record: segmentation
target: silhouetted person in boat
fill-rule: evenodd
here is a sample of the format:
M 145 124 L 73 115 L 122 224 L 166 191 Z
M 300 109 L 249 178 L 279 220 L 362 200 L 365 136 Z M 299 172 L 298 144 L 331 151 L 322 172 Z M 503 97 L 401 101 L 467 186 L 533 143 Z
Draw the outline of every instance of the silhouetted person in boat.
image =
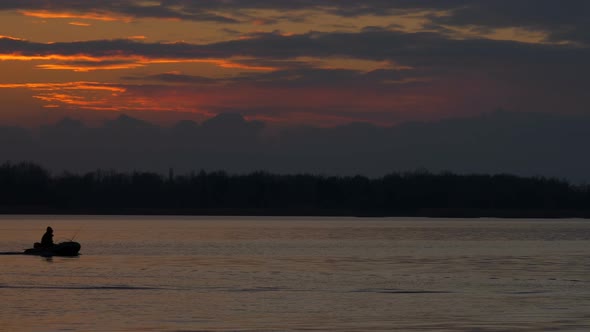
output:
M 40 246 L 43 247 L 50 247 L 54 246 L 53 237 L 53 230 L 51 227 L 47 227 L 47 229 L 41 240 Z

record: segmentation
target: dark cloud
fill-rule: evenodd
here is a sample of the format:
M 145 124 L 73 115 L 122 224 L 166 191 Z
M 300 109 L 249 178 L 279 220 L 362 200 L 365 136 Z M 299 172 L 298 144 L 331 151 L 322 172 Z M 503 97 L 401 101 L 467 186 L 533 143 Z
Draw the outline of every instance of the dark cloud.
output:
M 244 56 L 265 59 L 293 59 L 299 57 L 346 57 L 373 60 L 391 60 L 411 64 L 420 64 L 429 61 L 447 63 L 463 63 L 467 60 L 520 62 L 545 64 L 571 62 L 586 63 L 590 49 L 564 45 L 535 44 L 484 39 L 451 39 L 441 34 L 428 32 L 410 33 L 370 28 L 357 33 L 338 33 L 311 32 L 303 34 L 285 36 L 278 32 L 250 34 L 248 39 L 242 39 L 203 45 L 180 43 L 145 43 L 127 39 L 68 42 L 42 43 L 6 38 L 0 38 L 0 52 L 6 54 L 18 53 L 25 55 L 77 55 L 82 54 L 100 57 L 119 56 L 139 56 L 158 58 L 196 59 L 213 58 L 228 58 L 234 56 Z
M 51 1 L 23 0 L 8 0 L 0 2 L 0 10 L 43 10 L 112 13 L 139 18 L 167 18 L 198 21 L 209 21 L 223 23 L 235 23 L 239 21 L 250 21 L 255 18 L 249 11 L 259 9 L 273 9 L 285 13 L 265 22 L 277 22 L 283 20 L 304 21 L 305 17 L 299 14 L 288 12 L 295 10 L 312 10 L 326 12 L 341 16 L 354 17 L 366 14 L 386 16 L 404 12 L 431 11 L 444 11 L 449 14 L 441 17 L 440 13 L 430 16 L 431 22 L 426 24 L 440 24 L 471 27 L 477 29 L 491 29 L 509 27 L 514 27 L 547 32 L 551 41 L 573 41 L 587 43 L 590 37 L 590 3 L 586 1 L 522 0 L 517 1 L 507 0 L 419 0 L 368 0 L 364 1 L 344 0 L 337 1 L 329 0 L 293 0 L 287 1 L 265 0 L 179 0 L 161 1 L 157 4 L 147 4 L 139 0 L 123 1 L 112 0 L 98 1 L 79 1 L 73 0 Z
M 585 64 L 590 49 L 560 45 L 534 44 L 511 41 L 503 41 L 484 39 L 451 39 L 441 34 L 427 32 L 409 33 L 371 28 L 357 33 L 334 32 L 330 33 L 318 32 L 287 36 L 276 33 L 258 33 L 245 40 L 235 40 L 207 45 L 206 49 L 215 54 L 251 56 L 262 58 L 289 59 L 303 56 L 324 57 L 348 57 L 372 60 L 393 60 L 410 64 L 420 64 L 428 61 L 446 63 L 465 63 L 465 61 L 500 61 L 545 63 L 545 64 L 576 61 Z
M 410 85 L 425 84 L 418 81 L 411 81 L 411 79 L 426 78 L 427 74 L 423 72 L 410 71 L 404 70 L 382 69 L 366 72 L 349 69 L 332 69 L 314 68 L 310 66 L 264 73 L 258 73 L 240 76 L 222 80 L 227 84 L 238 84 L 247 82 L 252 85 L 271 88 L 279 86 L 286 88 L 309 88 L 320 87 L 343 88 L 348 87 L 352 88 L 369 87 L 377 90 L 379 85 L 384 86 L 390 86 L 390 84 L 403 84 Z
M 191 1 L 175 4 L 175 1 L 163 1 L 158 4 L 147 4 L 142 1 L 112 0 L 108 0 L 97 2 L 91 2 L 71 0 L 51 1 L 37 1 L 33 0 L 15 1 L 9 0 L 0 2 L 0 10 L 34 10 L 57 11 L 71 11 L 81 13 L 115 14 L 138 18 L 175 19 L 195 21 L 205 21 L 221 23 L 238 23 L 236 19 L 215 13 L 210 10 L 219 6 L 197 6 L 191 5 Z
M 433 22 L 454 26 L 461 26 L 490 29 L 503 28 L 522 28 L 534 31 L 547 32 L 550 41 L 570 41 L 586 43 L 590 42 L 590 2 L 586 1 L 525 0 L 514 1 L 503 0 L 483 1 L 471 1 L 463 6 L 454 8 L 448 16 L 431 16 Z
M 368 83 L 374 83 L 387 80 L 402 80 L 406 78 L 414 78 L 418 74 L 407 71 L 391 70 L 377 70 L 368 72 L 346 69 L 329 69 L 315 68 L 309 64 L 297 62 L 280 62 L 289 69 L 258 73 L 246 73 L 228 78 L 210 78 L 197 75 L 190 75 L 172 72 L 140 76 L 124 76 L 120 79 L 131 81 L 152 81 L 168 83 L 209 84 L 221 83 L 227 85 L 239 85 L 247 82 L 250 86 L 269 87 L 310 88 L 320 86 L 342 87 L 349 86 L 361 86 Z M 277 62 L 257 61 L 245 62 L 252 65 L 277 65 Z
M 123 80 L 136 81 L 157 81 L 171 83 L 179 83 L 202 84 L 208 84 L 212 83 L 217 82 L 217 80 L 201 76 L 181 74 L 175 73 L 163 73 L 159 74 L 140 76 L 126 76 L 122 77 Z
M 127 39 L 83 41 L 47 43 L 38 43 L 29 41 L 6 38 L 0 38 L 0 53 L 5 54 L 10 54 L 15 53 L 30 56 L 64 55 L 68 56 L 75 55 L 88 55 L 97 57 L 136 56 L 154 57 L 159 58 L 165 57 L 182 58 L 205 58 L 214 56 L 215 54 L 203 47 L 184 43 L 142 43 Z
M 234 29 L 223 28 L 223 29 L 218 30 L 226 34 L 236 36 L 242 35 L 242 32 Z
M 388 10 L 440 9 L 451 9 L 470 4 L 479 0 L 448 0 L 444 1 L 434 0 L 366 0 L 361 2 L 353 0 L 293 0 L 284 2 L 271 0 L 161 0 L 158 5 L 151 4 L 146 5 L 145 1 L 135 0 L 104 0 L 99 3 L 90 3 L 85 1 L 71 0 L 48 1 L 28 0 L 5 0 L 0 3 L 0 9 L 44 9 L 48 10 L 57 9 L 87 10 L 92 9 L 110 9 L 115 11 L 128 10 L 132 8 L 143 9 L 144 12 L 149 12 L 155 8 L 173 10 L 180 12 L 194 12 L 200 10 L 224 10 L 229 11 L 243 9 L 265 9 L 288 10 L 314 9 L 335 10 L 364 12 L 381 13 Z

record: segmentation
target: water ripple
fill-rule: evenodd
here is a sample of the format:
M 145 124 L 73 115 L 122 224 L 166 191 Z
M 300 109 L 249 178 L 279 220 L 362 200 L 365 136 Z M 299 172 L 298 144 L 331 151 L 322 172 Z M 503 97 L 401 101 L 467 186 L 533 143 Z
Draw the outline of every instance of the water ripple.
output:
M 167 288 L 156 287 L 138 286 L 129 286 L 125 285 L 119 286 L 112 286 L 108 285 L 102 286 L 86 286 L 82 285 L 68 286 L 57 286 L 35 285 L 0 285 L 0 289 L 45 289 L 68 290 L 163 290 Z
M 393 289 L 361 289 L 352 291 L 354 293 L 368 293 L 391 294 L 450 294 L 454 292 L 446 291 L 442 291 L 420 290 L 413 290 Z

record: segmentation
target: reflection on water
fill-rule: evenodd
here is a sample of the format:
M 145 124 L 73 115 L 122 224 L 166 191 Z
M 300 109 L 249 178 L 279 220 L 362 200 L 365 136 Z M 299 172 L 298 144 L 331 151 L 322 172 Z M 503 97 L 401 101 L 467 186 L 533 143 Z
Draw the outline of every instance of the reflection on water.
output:
M 20 250 L 39 240 L 46 226 L 52 225 L 57 241 L 74 237 L 82 244 L 81 257 L 47 259 L 25 256 L 0 256 L 0 330 L 5 331 L 258 331 L 262 330 L 425 331 L 590 331 L 590 222 L 573 220 L 558 221 L 510 220 L 462 220 L 294 218 L 69 217 L 1 217 L 0 222 L 0 252 Z

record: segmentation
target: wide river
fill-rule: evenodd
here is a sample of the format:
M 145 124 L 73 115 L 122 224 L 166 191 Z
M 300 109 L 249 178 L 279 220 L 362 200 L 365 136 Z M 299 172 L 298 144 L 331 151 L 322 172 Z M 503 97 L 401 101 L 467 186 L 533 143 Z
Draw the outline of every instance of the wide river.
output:
M 383 331 L 590 331 L 590 221 L 574 220 L 419 219 L 195 217 L 122 217 L 2 216 L 0 220 L 0 252 L 20 251 L 39 240 L 47 226 L 53 226 L 56 242 L 74 237 L 82 245 L 81 256 L 73 258 L 0 255 L 0 331 Z

